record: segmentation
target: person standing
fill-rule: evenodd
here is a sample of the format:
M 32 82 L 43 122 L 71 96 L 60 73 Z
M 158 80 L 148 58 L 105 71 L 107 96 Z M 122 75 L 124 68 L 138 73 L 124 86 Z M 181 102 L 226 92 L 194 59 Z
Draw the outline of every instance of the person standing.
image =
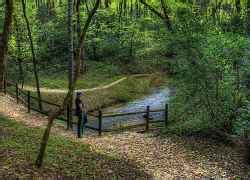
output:
M 77 131 L 78 138 L 81 138 L 82 137 L 84 125 L 87 123 L 87 115 L 86 108 L 84 104 L 81 99 L 82 95 L 82 93 L 81 92 L 77 92 L 75 101 L 76 113 L 75 113 L 78 118 L 78 122 Z

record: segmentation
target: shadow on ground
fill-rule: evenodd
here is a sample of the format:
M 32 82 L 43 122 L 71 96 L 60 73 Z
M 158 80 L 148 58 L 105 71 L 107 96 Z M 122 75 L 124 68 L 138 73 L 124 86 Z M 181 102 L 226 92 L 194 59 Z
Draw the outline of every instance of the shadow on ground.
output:
M 138 179 L 136 178 L 145 179 L 151 179 L 152 177 L 147 173 L 137 167 L 136 163 L 132 161 L 110 155 L 101 154 L 90 149 L 90 147 L 81 143 L 75 142 L 65 138 L 57 136 L 51 136 L 47 150 L 44 167 L 40 169 L 37 169 L 34 164 L 42 132 L 42 130 L 38 128 L 30 128 L 5 118 L 0 118 L 0 177 L 4 179 L 15 178 L 25 178 L 25 179 L 33 177 L 51 178 L 52 179 L 70 177 L 68 178 L 87 179 L 114 179 L 121 178 Z

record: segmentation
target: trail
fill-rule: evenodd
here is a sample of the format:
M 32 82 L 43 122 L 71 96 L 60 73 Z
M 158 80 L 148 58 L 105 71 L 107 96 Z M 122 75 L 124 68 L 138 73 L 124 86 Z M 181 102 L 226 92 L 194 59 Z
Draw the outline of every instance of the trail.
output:
M 116 85 L 122 82 L 128 78 L 129 77 L 124 77 L 107 85 L 97 87 L 93 88 L 85 89 L 80 89 L 74 91 L 76 92 L 90 92 L 98 90 L 107 89 Z M 67 93 L 68 90 L 66 89 L 52 89 L 44 88 L 40 88 L 40 91 L 44 93 Z M 28 91 L 35 92 L 36 92 L 36 89 L 34 87 L 30 86 L 24 86 L 24 88 L 23 89 Z
M 241 154 L 231 147 L 225 145 L 213 143 L 200 139 L 179 137 L 171 136 L 162 138 L 154 135 L 154 133 L 141 134 L 134 132 L 125 132 L 117 134 L 105 134 L 101 137 L 99 137 L 94 133 L 85 134 L 84 138 L 78 140 L 72 131 L 66 131 L 64 126 L 56 122 L 51 132 L 71 139 L 75 141 L 89 144 L 92 149 L 102 154 L 110 155 L 119 157 L 134 161 L 138 167 L 152 175 L 156 179 L 166 179 L 180 177 L 187 177 L 191 178 L 198 177 L 222 177 L 226 178 L 239 176 L 250 177 L 250 169 L 244 166 L 241 158 Z M 16 104 L 15 100 L 8 96 L 4 96 L 0 95 L 0 113 L 16 121 L 21 122 L 30 127 L 37 127 L 44 128 L 47 123 L 47 117 L 41 115 L 34 112 L 28 114 L 24 106 Z
M 92 92 L 98 90 L 102 90 L 110 88 L 128 79 L 128 78 L 135 77 L 135 78 L 138 77 L 138 78 L 141 77 L 152 76 L 152 74 L 134 74 L 136 75 L 131 75 L 126 77 L 120 78 L 120 79 L 113 82 L 109 84 L 103 86 L 99 86 L 94 88 L 84 89 L 78 89 L 74 91 L 76 92 Z M 41 92 L 46 93 L 67 93 L 68 90 L 66 89 L 52 89 L 41 87 L 40 90 Z M 34 92 L 36 92 L 36 88 L 35 88 L 32 86 L 25 86 L 24 85 L 23 90 Z

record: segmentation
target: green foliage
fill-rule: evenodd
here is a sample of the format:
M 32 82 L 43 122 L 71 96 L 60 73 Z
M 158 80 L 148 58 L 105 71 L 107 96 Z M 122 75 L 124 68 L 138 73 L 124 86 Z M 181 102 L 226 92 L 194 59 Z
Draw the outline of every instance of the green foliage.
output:
M 147 94 L 151 89 L 150 86 L 151 88 L 152 79 L 146 79 L 146 78 L 142 80 L 140 79 L 131 78 L 127 80 L 126 79 L 125 83 L 122 83 L 114 88 L 115 98 L 120 102 L 128 102 L 143 95 L 143 94 Z
M 143 75 L 136 77 L 137 76 L 132 76 L 112 86 L 104 87 L 100 86 L 99 88 L 85 92 L 83 96 L 83 100 L 87 106 L 88 110 L 98 110 L 96 109 L 107 107 L 111 105 L 130 101 L 148 94 L 153 88 L 161 85 L 166 84 L 166 79 L 162 76 L 156 75 L 147 75 L 143 76 Z M 42 91 L 42 99 L 50 102 L 54 102 L 57 104 L 62 104 L 63 99 L 66 95 L 66 91 L 67 85 L 64 92 L 58 91 L 56 90 Z M 55 110 L 55 107 L 44 104 L 44 110 L 48 111 Z M 32 96 L 37 96 L 36 91 L 32 92 Z M 97 80 L 95 81 L 100 83 L 98 84 L 105 83 Z M 83 83 L 91 85 L 90 83 L 83 81 Z M 34 105 L 37 109 L 37 103 L 34 103 Z M 108 81 L 107 78 L 102 81 Z M 12 91 L 15 91 L 14 86 Z M 105 85 L 110 85 L 108 84 L 102 84 Z M 91 78 L 89 81 L 91 82 Z M 113 78 L 118 78 L 118 77 Z M 112 79 L 115 80 L 117 79 Z
M 238 135 L 243 135 L 243 133 L 245 133 L 250 134 L 250 107 L 250 103 L 249 101 L 245 101 L 245 103 L 239 110 L 240 117 L 239 115 L 233 124 L 233 132 Z
M 182 52 L 178 47 L 179 40 L 171 32 L 167 32 L 161 20 L 156 16 L 147 8 L 136 0 L 131 1 L 111 1 L 109 8 L 101 7 L 98 12 L 93 21 L 87 35 L 87 40 L 85 44 L 85 58 L 92 60 L 107 60 L 122 66 L 125 64 L 128 68 L 122 71 L 133 72 L 141 72 L 140 67 L 141 64 L 136 62 L 142 59 L 149 59 L 153 62 L 146 67 L 145 71 L 149 70 L 155 59 L 164 59 L 168 63 L 166 59 Z M 53 6 L 46 3 L 40 3 L 39 5 L 32 1 L 27 1 L 27 7 L 28 17 L 31 23 L 36 55 L 39 61 L 39 65 L 40 71 L 53 72 L 59 69 L 63 70 L 67 69 L 68 64 L 67 55 L 67 29 L 65 21 L 67 18 L 67 2 L 53 2 Z M 180 28 L 184 29 L 187 24 L 182 22 L 194 20 L 198 17 L 202 24 L 193 23 L 193 30 L 199 30 L 202 25 L 213 22 L 208 18 L 219 3 L 212 0 L 210 3 L 197 1 L 178 1 L 172 0 L 170 1 L 165 1 L 173 24 L 173 31 L 177 32 Z M 247 7 L 247 2 L 241 2 L 242 13 L 238 14 L 236 12 L 235 2 L 222 1 L 220 12 L 216 12 L 214 23 L 226 31 L 238 31 L 242 32 L 244 24 L 248 22 L 247 20 L 248 14 L 244 11 Z M 16 2 L 16 7 L 15 16 L 18 21 L 18 25 L 21 29 L 20 34 L 22 38 L 21 49 L 21 58 L 25 63 L 25 71 L 32 71 L 31 58 L 27 36 L 27 32 L 25 28 L 20 2 Z M 81 4 L 80 9 L 80 27 L 86 19 L 88 10 L 93 6 L 91 1 L 86 1 Z M 14 42 L 18 34 L 13 33 L 13 41 L 11 42 L 9 66 L 16 66 L 15 60 L 17 56 L 16 46 Z M 160 1 L 148 1 L 149 4 L 163 14 Z M 75 45 L 77 45 L 77 16 L 75 12 L 74 16 L 75 38 Z M 15 71 L 19 70 L 16 67 Z
M 120 72 L 119 67 L 116 65 L 111 63 L 107 63 L 91 61 L 87 63 L 86 68 L 87 66 L 87 72 L 79 77 L 79 79 L 77 83 L 77 89 L 85 89 L 103 86 L 112 82 L 119 79 L 122 75 Z M 68 76 L 64 71 L 60 72 L 60 71 L 56 73 L 41 73 L 40 75 L 41 87 L 43 87 L 53 89 L 67 89 L 68 87 Z M 35 86 L 35 82 L 33 78 L 32 79 L 32 74 L 27 74 L 26 77 L 25 81 L 26 85 L 33 86 Z
M 108 179 L 116 178 L 121 178 L 121 174 L 126 177 L 137 176 L 140 178 L 145 177 L 145 173 L 137 170 L 136 166 L 132 163 L 128 163 L 124 160 L 113 154 L 108 155 L 104 155 L 103 152 L 95 152 L 87 145 L 82 142 L 67 138 L 53 133 L 50 137 L 47 148 L 47 152 L 44 161 L 44 166 L 40 168 L 37 168 L 34 163 L 39 149 L 40 142 L 44 129 L 40 128 L 33 128 L 29 127 L 10 119 L 0 116 L 0 151 L 2 156 L 0 160 L 1 165 L 0 168 L 0 176 L 6 179 L 13 178 L 29 179 L 34 177 L 35 175 L 40 178 L 58 178 L 59 176 L 62 178 L 77 178 L 82 179 L 86 178 L 89 179 L 108 177 Z
M 14 163 L 18 164 L 22 163 L 22 159 L 29 159 L 29 163 L 34 162 L 39 149 L 40 141 L 43 131 L 42 129 L 28 128 L 15 122 L 14 120 L 10 120 L 6 118 L 0 117 L 1 132 L 2 140 L 0 146 L 0 150 L 10 150 L 16 153 L 16 157 L 17 162 Z M 90 153 L 90 149 L 87 145 L 74 142 L 62 137 L 58 136 L 52 135 L 49 141 L 47 149 L 47 155 L 45 158 L 45 165 L 50 169 L 56 168 L 57 169 L 63 169 L 63 172 L 71 176 L 74 174 L 77 175 L 86 172 L 82 169 L 85 162 L 81 162 L 79 158 L 86 155 L 86 156 Z M 94 171 L 95 161 L 89 161 L 88 164 L 89 166 L 84 167 L 84 169 L 88 167 L 90 171 Z M 14 165 L 13 162 L 10 164 L 8 164 L 9 168 L 15 168 L 10 166 Z M 20 162 L 17 161 L 20 160 Z
M 240 131 L 241 125 L 235 121 L 244 122 L 247 118 L 241 110 L 249 99 L 249 56 L 247 44 L 250 38 L 246 36 L 249 30 L 249 0 L 239 1 L 202 1 L 150 0 L 146 1 L 158 14 L 153 12 L 137 0 L 126 1 L 112 0 L 107 8 L 103 1 L 88 31 L 85 45 L 84 58 L 87 62 L 88 71 L 80 77 L 77 88 L 89 88 L 104 85 L 119 78 L 122 74 L 150 73 L 158 71 L 169 72 L 174 75 L 177 89 L 176 97 L 171 101 L 174 111 L 172 116 L 174 120 L 181 117 L 191 122 L 202 122 L 231 133 Z M 38 5 L 31 1 L 27 1 L 27 10 L 29 19 L 32 25 L 32 31 L 41 79 L 41 85 L 50 88 L 66 88 L 68 76 L 66 72 L 68 68 L 67 33 L 66 23 L 67 15 L 67 2 L 55 2 L 55 6 L 50 6 L 44 3 Z M 16 10 L 15 14 L 20 30 L 19 35 L 21 39 L 21 54 L 27 85 L 33 85 L 31 57 L 26 31 L 19 2 L 16 2 Z M 113 95 L 120 101 L 128 101 L 147 90 L 150 85 L 146 80 L 144 84 L 137 84 L 129 81 L 121 85 Z M 19 79 L 17 73 L 19 69 L 16 62 L 17 52 L 16 41 L 18 33 L 14 32 L 10 42 L 8 75 L 13 79 Z M 83 2 L 80 7 L 80 27 L 86 19 L 88 11 L 94 4 L 89 0 Z M 158 15 L 165 13 L 169 16 L 172 27 L 171 31 L 167 31 L 164 23 L 165 19 Z M 77 21 L 77 13 L 74 13 L 74 43 L 76 47 L 78 42 Z M 165 12 L 161 2 L 165 2 Z M 94 102 L 100 102 L 94 97 Z M 0 16 L 0 21 L 4 18 Z M 106 104 L 106 98 L 105 102 L 99 104 Z M 185 124 L 193 124 L 186 122 Z
M 178 60 L 174 63 L 173 67 L 175 67 L 177 92 L 176 97 L 172 100 L 174 112 L 172 112 L 174 119 L 182 121 L 183 120 L 188 121 L 181 125 L 188 128 L 191 124 L 193 128 L 202 127 L 199 122 L 209 125 L 211 128 L 218 129 L 232 133 L 233 123 L 238 117 L 242 117 L 238 110 L 241 108 L 245 98 L 244 88 L 241 84 L 241 80 L 246 69 L 245 67 L 248 63 L 243 60 L 247 58 L 246 55 L 246 38 L 240 34 L 230 33 L 224 33 L 219 30 L 215 30 L 209 26 L 207 26 L 201 21 L 199 16 L 193 16 L 190 20 L 190 10 L 182 10 L 178 17 L 178 24 L 179 30 L 176 34 L 177 39 L 176 48 L 183 49 L 182 53 L 178 55 Z
M 207 121 L 204 122 L 202 119 L 191 119 L 193 120 L 179 121 L 175 122 L 171 122 L 166 129 L 163 130 L 164 133 L 168 133 L 180 135 L 185 135 L 195 133 L 206 132 L 210 132 L 208 131 L 212 129 L 210 128 L 215 128 Z

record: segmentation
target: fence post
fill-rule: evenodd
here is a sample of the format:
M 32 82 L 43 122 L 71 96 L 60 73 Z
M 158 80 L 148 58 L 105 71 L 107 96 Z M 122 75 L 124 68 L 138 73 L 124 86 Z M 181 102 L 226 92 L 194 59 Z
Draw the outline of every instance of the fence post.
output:
M 4 92 L 5 96 L 7 93 L 7 89 L 5 88 L 7 88 L 6 83 L 6 78 L 4 76 Z
M 150 130 L 149 129 L 149 125 L 150 113 L 150 106 L 147 106 L 146 111 L 146 131 Z
M 19 93 L 18 84 L 16 82 L 16 95 L 17 105 L 19 102 Z
M 99 136 L 103 135 L 102 134 L 102 112 L 103 111 L 99 110 L 98 123 L 98 128 Z
M 165 106 L 165 129 L 167 127 L 168 123 L 168 117 L 169 107 L 167 103 Z
M 28 106 L 27 104 L 28 109 L 28 113 L 30 113 L 31 109 L 31 98 L 30 91 L 27 91 L 27 100 Z

